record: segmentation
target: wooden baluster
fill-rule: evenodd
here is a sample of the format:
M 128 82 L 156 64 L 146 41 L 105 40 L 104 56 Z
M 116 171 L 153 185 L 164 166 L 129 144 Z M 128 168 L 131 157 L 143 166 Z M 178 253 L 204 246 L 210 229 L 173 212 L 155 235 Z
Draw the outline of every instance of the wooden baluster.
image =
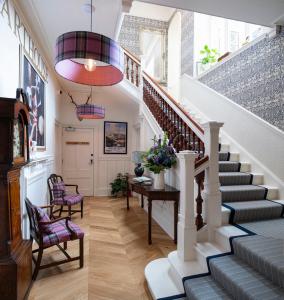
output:
M 135 83 L 134 80 L 134 62 L 131 58 L 131 83 L 135 84 L 133 83 Z
M 198 136 L 198 153 L 201 154 L 201 140 Z
M 128 81 L 130 77 L 129 74 L 130 74 L 129 71 L 129 60 L 130 60 L 129 56 L 126 55 L 126 77 Z
M 136 86 L 139 87 L 139 76 L 140 74 L 139 69 L 139 65 L 138 64 L 134 64 L 136 65 Z
M 203 199 L 201 193 L 204 187 L 204 182 L 205 172 L 203 171 L 195 177 L 198 187 L 198 194 L 196 200 L 196 212 L 197 214 L 195 223 L 198 231 L 199 230 L 204 226 L 204 224 L 202 214 L 202 207 Z
M 196 135 L 193 131 L 193 150 L 196 151 Z

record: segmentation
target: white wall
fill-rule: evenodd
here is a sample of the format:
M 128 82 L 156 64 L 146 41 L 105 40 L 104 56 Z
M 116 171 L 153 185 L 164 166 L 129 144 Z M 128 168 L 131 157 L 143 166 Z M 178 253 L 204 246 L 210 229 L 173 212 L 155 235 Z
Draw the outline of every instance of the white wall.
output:
M 179 86 L 181 71 L 181 13 L 177 11 L 171 20 L 168 31 L 168 91 L 174 98 L 179 99 Z
M 110 189 L 109 185 L 120 171 L 122 173 L 128 172 L 133 173 L 134 166 L 131 161 L 131 155 L 134 150 L 137 150 L 140 138 L 137 134 L 137 128 L 139 107 L 132 97 L 122 92 L 119 87 L 99 87 L 93 89 L 93 103 L 99 104 L 104 106 L 106 111 L 105 120 L 84 120 L 80 123 L 75 114 L 75 107 L 70 101 L 70 99 L 65 93 L 61 100 L 59 121 L 62 127 L 66 127 L 70 126 L 76 128 L 92 128 L 94 131 L 94 193 L 97 196 L 104 196 L 109 195 Z M 109 155 L 103 153 L 104 129 L 104 121 L 113 121 L 128 122 L 128 147 L 126 155 Z M 81 104 L 85 102 L 88 96 L 85 92 L 72 92 L 71 94 L 76 102 Z
M 48 82 L 45 82 L 46 108 L 46 113 L 45 117 L 46 123 L 46 151 L 37 152 L 35 156 L 35 160 L 26 166 L 21 171 L 21 212 L 23 217 L 22 222 L 23 233 L 24 237 L 28 238 L 28 228 L 27 217 L 25 211 L 24 198 L 29 197 L 32 202 L 42 206 L 48 202 L 46 181 L 51 172 L 56 171 L 55 156 L 56 158 L 55 121 L 58 116 L 59 106 L 59 96 L 58 94 L 59 86 L 53 72 L 53 66 L 48 66 L 49 72 Z M 0 15 L 0 39 L 1 43 L 0 50 L 0 97 L 6 97 L 15 98 L 16 94 L 16 88 L 20 87 L 20 68 L 19 41 L 16 37 L 11 29 L 8 25 L 7 20 Z M 29 32 L 35 42 L 38 42 L 34 39 L 33 32 Z M 24 24 L 28 29 L 28 24 Z M 12 0 L 9 4 L 13 5 Z

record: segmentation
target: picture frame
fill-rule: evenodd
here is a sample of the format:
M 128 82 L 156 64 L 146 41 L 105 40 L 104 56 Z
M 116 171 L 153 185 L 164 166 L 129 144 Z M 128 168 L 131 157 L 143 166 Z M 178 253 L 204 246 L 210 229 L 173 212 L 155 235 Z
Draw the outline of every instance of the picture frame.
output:
M 21 85 L 24 93 L 26 97 L 26 101 L 30 109 L 29 141 L 30 146 L 34 146 L 37 151 L 46 151 L 46 112 L 45 89 L 45 82 L 31 62 L 27 56 L 23 53 L 21 57 L 22 61 L 21 62 Z
M 126 122 L 104 121 L 104 154 L 123 154 L 121 155 L 127 154 L 128 131 L 128 123 Z

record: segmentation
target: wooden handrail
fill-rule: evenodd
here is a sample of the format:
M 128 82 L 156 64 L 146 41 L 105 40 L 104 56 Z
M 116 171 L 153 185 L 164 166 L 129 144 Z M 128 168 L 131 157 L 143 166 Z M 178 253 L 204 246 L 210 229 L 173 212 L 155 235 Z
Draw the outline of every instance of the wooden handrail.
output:
M 197 169 L 203 164 L 207 162 L 208 162 L 209 158 L 209 156 L 207 155 L 203 157 L 195 162 L 195 169 Z
M 190 121 L 192 123 L 193 123 L 196 128 L 203 134 L 204 134 L 204 130 L 203 129 L 190 115 L 172 96 L 153 78 L 148 74 L 144 71 L 143 72 L 143 76 L 145 77 L 152 82 L 155 86 L 157 88 L 176 106 Z
M 137 64 L 140 66 L 141 66 L 141 60 L 133 54 L 130 53 L 126 48 L 122 47 L 122 48 L 124 51 L 125 55 L 126 55 L 130 58 Z

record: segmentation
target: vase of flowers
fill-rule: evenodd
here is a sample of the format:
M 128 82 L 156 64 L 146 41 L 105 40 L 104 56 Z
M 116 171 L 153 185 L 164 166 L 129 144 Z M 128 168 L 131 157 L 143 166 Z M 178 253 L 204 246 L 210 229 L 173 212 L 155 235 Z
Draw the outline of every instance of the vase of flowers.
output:
M 169 169 L 176 164 L 176 154 L 171 141 L 168 141 L 168 137 L 165 132 L 163 139 L 159 138 L 158 140 L 155 135 L 153 140 L 154 144 L 146 153 L 144 156 L 144 166 L 150 171 L 154 174 L 154 189 L 164 189 L 165 184 L 164 177 L 164 170 Z

